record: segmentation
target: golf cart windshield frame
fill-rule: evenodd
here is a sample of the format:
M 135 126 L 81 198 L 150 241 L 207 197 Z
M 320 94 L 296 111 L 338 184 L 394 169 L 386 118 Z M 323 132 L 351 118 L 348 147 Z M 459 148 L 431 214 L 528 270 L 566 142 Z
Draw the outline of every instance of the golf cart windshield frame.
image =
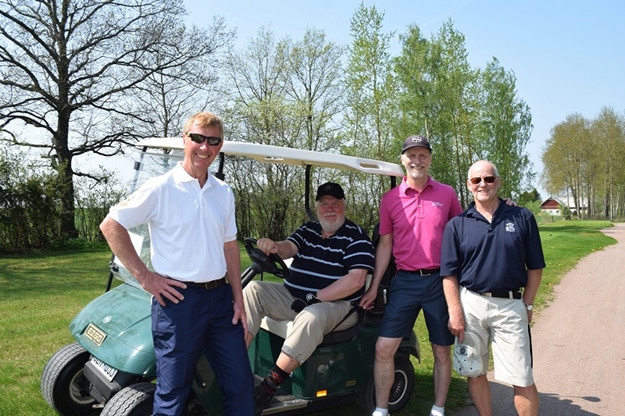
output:
M 224 141 L 219 157 L 216 172 L 211 173 L 217 177 L 223 180 L 226 156 L 234 156 L 250 158 L 262 163 L 301 166 L 305 168 L 305 192 L 304 201 L 308 217 L 314 219 L 314 215 L 310 208 L 310 202 L 312 174 L 312 167 L 318 167 L 336 169 L 390 177 L 392 187 L 396 186 L 396 179 L 403 176 L 403 170 L 398 164 L 377 160 L 324 152 L 253 143 L 229 141 Z M 132 192 L 147 178 L 142 176 L 147 157 L 168 158 L 165 168 L 169 169 L 179 160 L 183 158 L 184 143 L 182 137 L 165 137 L 163 138 L 151 138 L 140 141 L 135 145 L 141 151 L 140 159 L 134 164 L 135 176 L 131 185 Z M 110 290 L 114 275 L 124 282 L 138 286 L 136 281 L 117 259 L 113 256 L 111 263 L 111 272 L 107 286 L 106 291 Z M 136 248 L 144 261 L 150 262 L 145 253 L 149 249 L 144 229 L 139 232 L 131 233 Z

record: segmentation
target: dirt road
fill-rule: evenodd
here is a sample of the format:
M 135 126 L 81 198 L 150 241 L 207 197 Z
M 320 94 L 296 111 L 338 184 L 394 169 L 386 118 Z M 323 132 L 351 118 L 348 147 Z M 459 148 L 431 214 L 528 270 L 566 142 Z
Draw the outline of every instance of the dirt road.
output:
M 532 331 L 535 379 L 540 395 L 540 415 L 549 416 L 625 416 L 625 224 L 620 223 L 603 232 L 616 239 L 618 243 L 586 257 L 564 277 L 554 291 L 555 300 L 535 317 Z M 511 386 L 499 383 L 489 374 L 493 400 L 493 413 L 497 416 L 516 415 Z M 477 412 L 473 406 L 467 406 L 453 416 L 476 416 Z

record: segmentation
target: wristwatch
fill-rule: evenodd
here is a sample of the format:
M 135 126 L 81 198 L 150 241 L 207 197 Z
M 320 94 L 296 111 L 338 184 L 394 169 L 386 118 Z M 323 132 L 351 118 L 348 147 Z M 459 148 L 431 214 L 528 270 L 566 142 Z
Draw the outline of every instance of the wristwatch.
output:
M 533 311 L 534 307 L 533 304 L 528 304 L 527 303 L 526 308 L 528 311 Z

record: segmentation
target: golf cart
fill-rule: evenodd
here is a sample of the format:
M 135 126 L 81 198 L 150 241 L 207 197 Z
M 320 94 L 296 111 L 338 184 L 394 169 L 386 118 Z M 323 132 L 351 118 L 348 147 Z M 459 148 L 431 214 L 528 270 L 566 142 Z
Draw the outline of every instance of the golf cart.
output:
M 61 415 L 143 416 L 152 414 L 156 365 L 151 332 L 151 295 L 140 286 L 119 260 L 112 257 L 106 292 L 89 303 L 70 323 L 70 330 L 76 341 L 61 348 L 47 362 L 42 375 L 41 387 L 43 396 L 49 405 Z M 358 323 L 353 328 L 328 334 L 309 359 L 282 384 L 272 402 L 261 414 L 300 414 L 314 412 L 347 403 L 356 402 L 370 413 L 375 406 L 373 367 L 378 330 L 383 314 L 385 292 L 381 289 L 375 309 L 366 311 L 356 308 Z M 224 166 L 231 157 L 250 158 L 262 163 L 285 164 L 304 167 L 306 174 L 305 202 L 309 217 L 313 218 L 310 206 L 311 167 L 339 169 L 388 176 L 392 187 L 403 174 L 400 165 L 374 160 L 305 150 L 239 142 L 224 142 L 218 161 L 216 176 L 224 178 Z M 169 171 L 182 157 L 182 138 L 154 138 L 139 142 L 140 155 L 135 167 L 134 189 L 148 178 Z M 249 358 L 258 384 L 274 365 L 290 324 L 265 318 L 259 332 L 249 349 Z M 187 410 L 190 415 L 221 415 L 221 393 L 214 374 L 205 356 L 201 355 L 198 360 Z M 420 359 L 418 342 L 414 334 L 403 341 L 395 357 L 395 380 L 391 391 L 390 410 L 395 411 L 406 405 L 414 389 L 415 375 L 410 355 Z M 247 238 L 244 245 L 253 264 L 242 273 L 243 286 L 255 278 L 262 279 L 270 274 L 284 278 L 289 268 L 277 255 L 267 256 L 255 246 L 255 239 Z M 143 226 L 129 231 L 135 248 L 150 268 L 150 245 L 147 227 Z M 386 280 L 393 274 L 388 270 Z

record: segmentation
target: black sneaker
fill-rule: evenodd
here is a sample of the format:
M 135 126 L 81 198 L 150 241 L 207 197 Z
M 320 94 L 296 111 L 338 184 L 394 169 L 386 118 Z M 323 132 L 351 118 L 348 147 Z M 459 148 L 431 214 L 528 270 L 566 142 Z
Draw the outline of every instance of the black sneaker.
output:
M 254 400 L 255 408 L 255 412 L 257 416 L 261 414 L 264 408 L 266 408 L 271 402 L 274 396 L 277 387 L 272 385 L 273 383 L 265 379 L 255 389 Z

